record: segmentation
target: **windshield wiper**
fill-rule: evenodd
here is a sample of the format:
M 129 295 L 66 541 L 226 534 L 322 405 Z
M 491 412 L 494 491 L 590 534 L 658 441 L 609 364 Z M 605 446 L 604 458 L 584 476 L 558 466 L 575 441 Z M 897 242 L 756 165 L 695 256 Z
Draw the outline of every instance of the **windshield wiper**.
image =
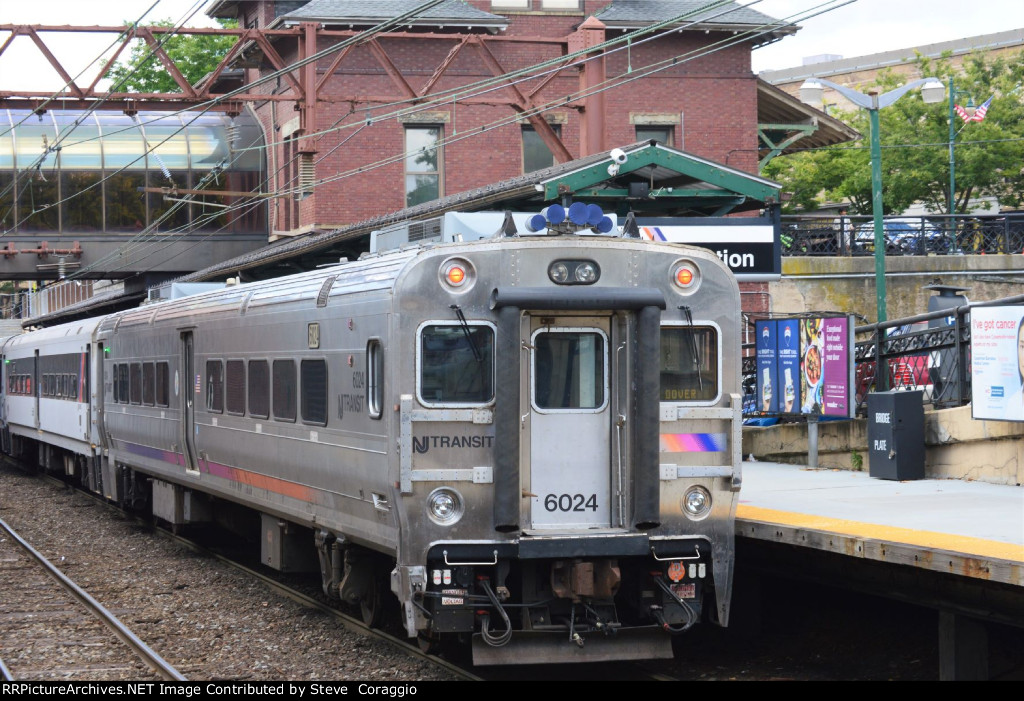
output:
M 481 363 L 483 359 L 477 346 L 463 312 L 458 305 L 453 304 L 449 307 L 454 310 L 460 322 L 463 332 L 477 363 Z
M 703 393 L 703 382 L 701 370 L 701 363 L 700 352 L 695 338 L 696 332 L 694 326 L 690 307 L 684 305 L 679 307 L 683 312 L 686 318 L 690 328 L 690 332 L 689 336 L 698 380 L 698 386 L 701 393 Z

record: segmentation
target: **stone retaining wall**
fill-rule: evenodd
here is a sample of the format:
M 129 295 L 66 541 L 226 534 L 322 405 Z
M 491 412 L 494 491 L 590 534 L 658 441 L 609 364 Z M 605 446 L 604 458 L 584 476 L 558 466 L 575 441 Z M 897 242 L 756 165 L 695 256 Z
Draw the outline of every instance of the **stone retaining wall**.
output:
M 972 419 L 970 406 L 956 408 L 925 412 L 924 434 L 925 446 L 925 477 L 932 479 L 958 479 L 1019 486 L 1024 482 L 1024 423 Z M 870 470 L 867 437 L 867 419 L 820 422 L 818 426 L 818 467 L 866 471 Z M 797 464 L 808 464 L 807 426 L 803 422 L 765 427 L 745 427 L 743 431 L 743 456 L 761 460 Z

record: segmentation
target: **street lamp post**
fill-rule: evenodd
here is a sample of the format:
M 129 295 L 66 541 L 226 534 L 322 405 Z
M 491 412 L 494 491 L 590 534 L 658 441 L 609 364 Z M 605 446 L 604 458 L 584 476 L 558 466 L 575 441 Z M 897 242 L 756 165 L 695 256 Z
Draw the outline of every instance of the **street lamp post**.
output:
M 870 121 L 870 150 L 872 173 L 872 208 L 874 224 L 874 249 L 876 292 L 877 322 L 881 323 L 887 320 L 885 270 L 885 244 L 882 214 L 882 192 L 881 149 L 879 130 L 879 110 L 892 104 L 906 93 L 920 86 L 924 102 L 929 103 L 939 102 L 944 98 L 945 86 L 935 78 L 931 77 L 914 81 L 879 96 L 876 91 L 866 95 L 841 85 L 819 78 L 808 79 L 800 88 L 800 100 L 809 104 L 821 104 L 823 92 L 822 85 L 831 87 L 859 107 L 868 110 Z
M 965 91 L 960 91 L 955 88 L 953 76 L 949 77 L 948 100 L 949 144 L 949 163 L 950 177 L 949 200 L 948 214 L 952 215 L 956 215 L 955 188 L 955 158 L 954 147 L 956 135 L 955 122 L 955 101 L 958 96 L 967 95 Z M 968 103 L 967 110 L 973 110 L 973 99 Z

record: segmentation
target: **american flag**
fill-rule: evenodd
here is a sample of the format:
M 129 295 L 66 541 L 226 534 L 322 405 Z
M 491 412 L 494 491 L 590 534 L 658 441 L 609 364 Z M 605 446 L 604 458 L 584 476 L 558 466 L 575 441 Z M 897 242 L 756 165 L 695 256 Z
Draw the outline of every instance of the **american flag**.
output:
M 990 97 L 989 99 L 974 111 L 973 115 L 969 113 L 961 105 L 955 105 L 955 111 L 965 123 L 972 121 L 979 122 L 983 121 L 985 117 L 993 97 Z

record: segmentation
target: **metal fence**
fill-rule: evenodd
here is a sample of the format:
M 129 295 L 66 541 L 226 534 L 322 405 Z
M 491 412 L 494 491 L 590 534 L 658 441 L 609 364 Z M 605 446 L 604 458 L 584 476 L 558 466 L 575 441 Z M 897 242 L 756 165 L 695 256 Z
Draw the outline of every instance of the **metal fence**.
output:
M 970 310 L 981 306 L 1024 305 L 1024 294 L 997 300 L 970 304 L 883 323 L 856 327 L 855 368 L 855 395 L 857 416 L 866 416 L 867 394 L 882 388 L 877 368 L 883 368 L 888 389 L 899 390 L 922 390 L 925 408 L 938 409 L 962 406 L 971 403 L 971 339 Z M 756 359 L 752 344 L 745 344 L 742 364 L 745 418 L 770 416 L 756 410 Z
M 1024 252 L 1024 213 L 995 215 L 941 215 L 884 217 L 883 228 L 886 255 L 950 255 L 1016 253 Z M 804 256 L 874 256 L 875 244 L 874 220 L 871 216 L 782 216 L 780 234 L 783 255 Z

